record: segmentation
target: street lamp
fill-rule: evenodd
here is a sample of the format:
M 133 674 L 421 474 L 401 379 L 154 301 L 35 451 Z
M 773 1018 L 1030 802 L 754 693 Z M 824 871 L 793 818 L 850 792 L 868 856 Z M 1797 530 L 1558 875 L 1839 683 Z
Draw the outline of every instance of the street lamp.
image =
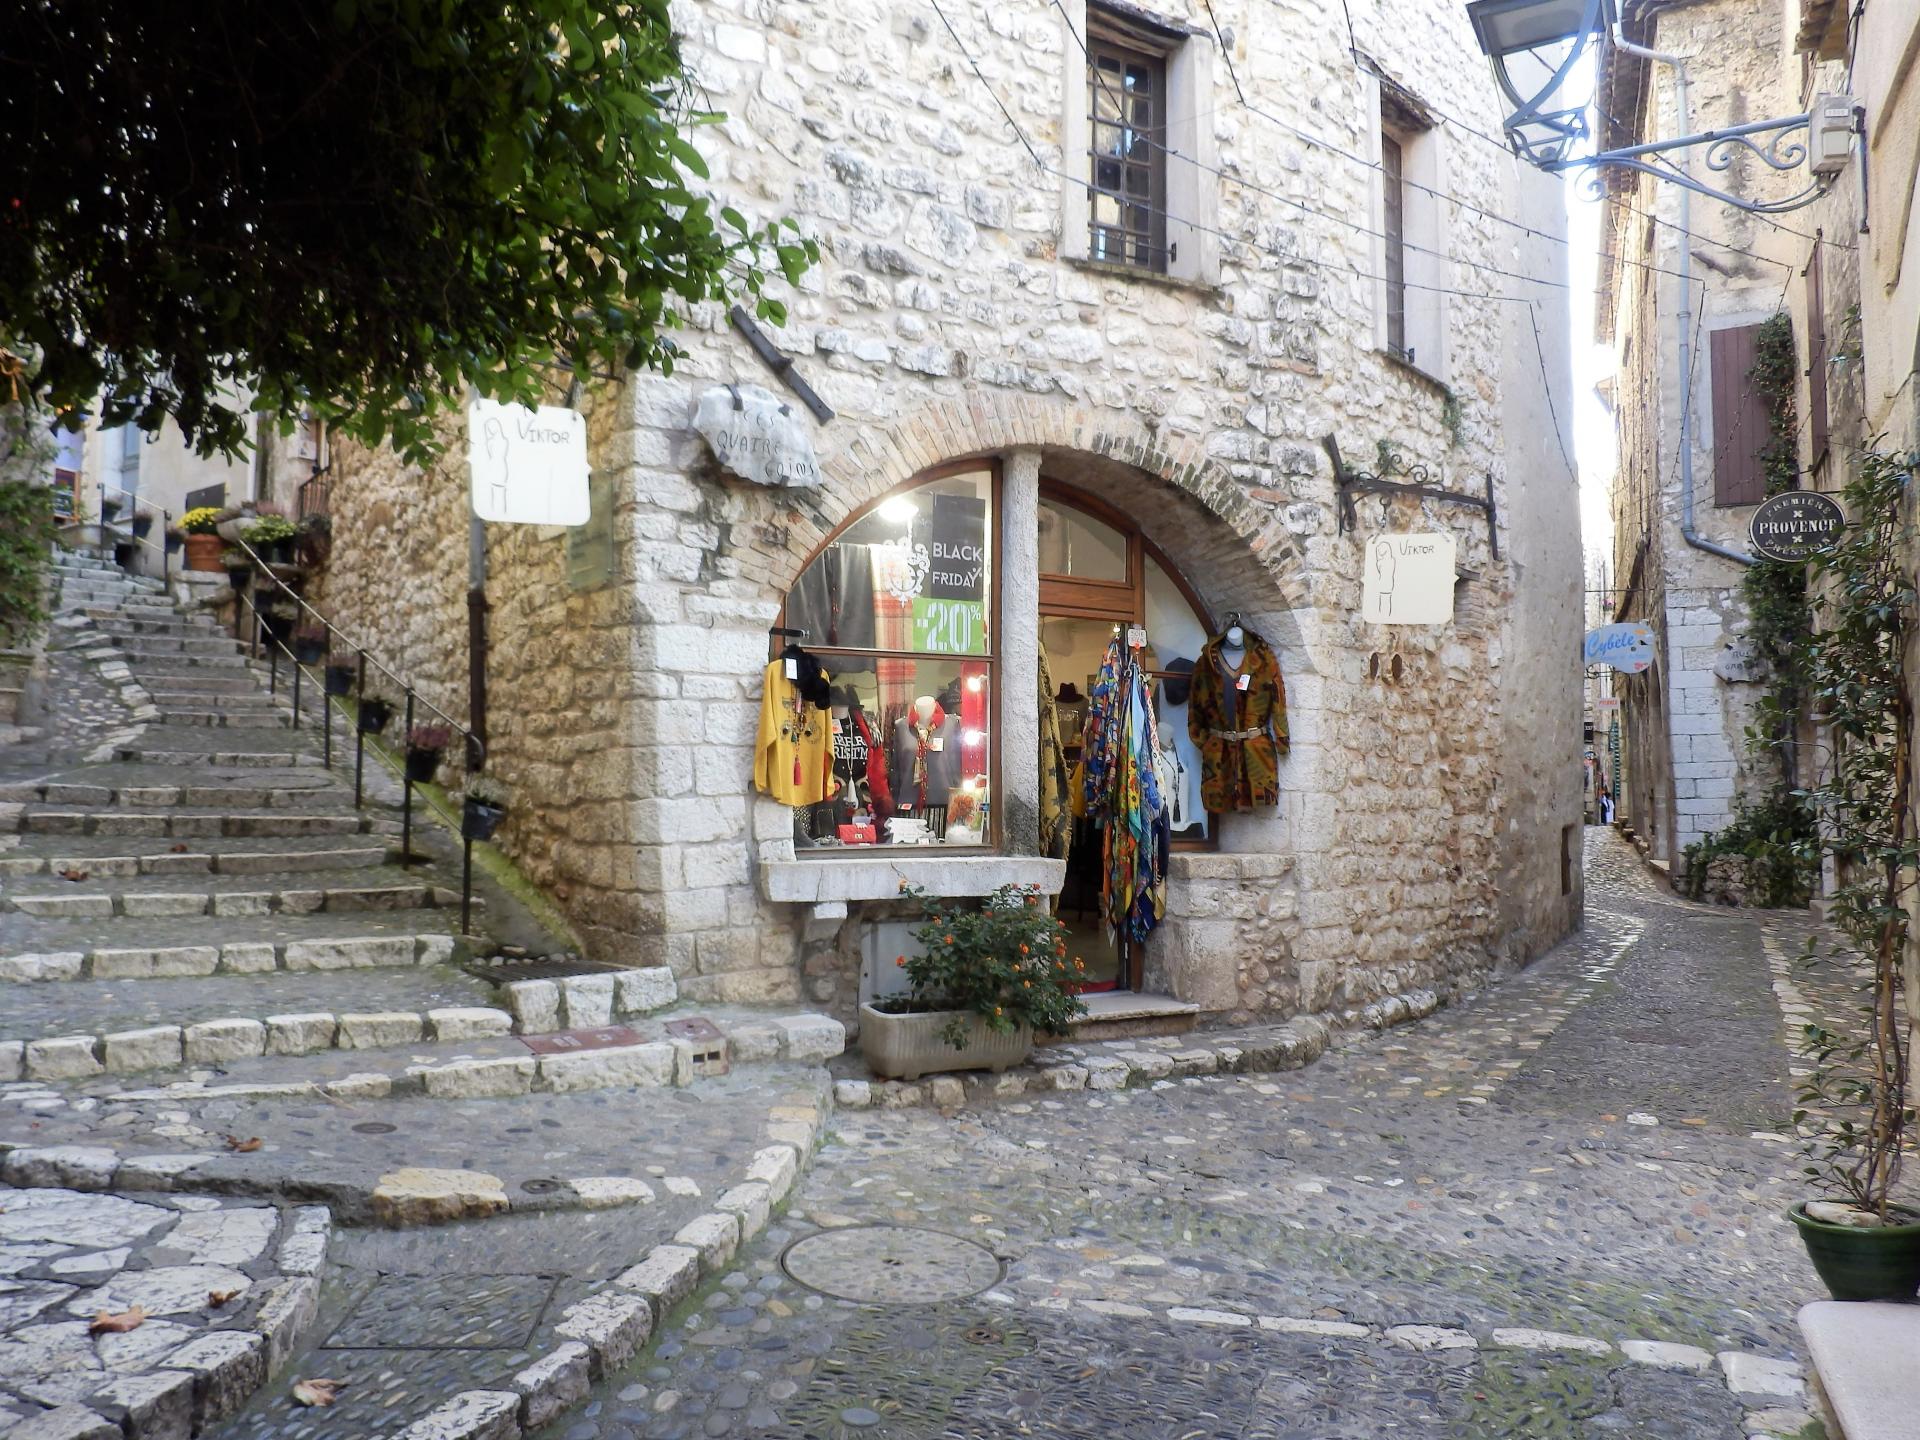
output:
M 1824 195 L 1832 177 L 1845 167 L 1863 116 L 1847 95 L 1818 95 L 1810 111 L 1606 151 L 1579 153 L 1589 134 L 1585 103 L 1572 103 L 1566 92 L 1568 81 L 1594 38 L 1607 39 L 1622 51 L 1671 65 L 1680 89 L 1681 128 L 1688 126 L 1684 66 L 1680 59 L 1633 44 L 1622 33 L 1613 0 L 1474 0 L 1466 7 L 1478 41 L 1511 108 L 1503 125 L 1515 154 L 1543 170 L 1622 168 L 1648 174 L 1753 213 L 1778 213 L 1803 207 Z M 1724 173 L 1744 154 L 1781 173 L 1806 166 L 1810 173 L 1806 187 L 1780 200 L 1751 200 L 1695 179 L 1686 166 L 1659 166 L 1648 162 L 1665 152 L 1704 147 L 1706 168 Z

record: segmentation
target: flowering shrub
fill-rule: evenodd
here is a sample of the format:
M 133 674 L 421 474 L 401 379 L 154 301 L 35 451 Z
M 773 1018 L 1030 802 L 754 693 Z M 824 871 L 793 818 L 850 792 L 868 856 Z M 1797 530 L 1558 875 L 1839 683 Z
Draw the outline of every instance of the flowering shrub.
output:
M 176 523 L 176 530 L 182 535 L 214 534 L 225 512 L 220 507 L 204 506 L 186 511 Z
M 917 888 L 902 885 L 902 895 L 920 902 L 926 921 L 914 931 L 923 953 L 895 959 L 913 984 L 910 995 L 875 1002 L 877 1008 L 895 1014 L 955 1010 L 978 1016 L 993 1030 L 1007 1033 L 1027 1024 L 1037 1033 L 1061 1033 L 1085 1007 L 1066 987 L 1084 974 L 1084 961 L 1068 955 L 1068 930 L 1048 912 L 1036 887 L 1003 886 L 976 908 L 970 903 L 933 899 Z M 942 1036 L 957 1049 L 965 1044 L 966 1028 L 958 1016 L 943 1027 Z
M 257 547 L 293 538 L 298 534 L 297 526 L 282 516 L 267 515 L 253 522 L 242 531 L 242 537 L 250 545 Z

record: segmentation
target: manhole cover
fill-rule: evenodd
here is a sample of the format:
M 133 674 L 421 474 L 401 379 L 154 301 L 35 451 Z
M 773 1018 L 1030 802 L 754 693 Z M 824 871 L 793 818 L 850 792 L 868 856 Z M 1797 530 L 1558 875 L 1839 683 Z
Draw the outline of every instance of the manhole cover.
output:
M 974 1296 L 1001 1280 L 1001 1264 L 991 1252 L 974 1243 L 933 1230 L 893 1226 L 871 1226 L 835 1230 L 798 1240 L 783 1253 L 782 1264 L 790 1278 L 825 1295 L 866 1303 L 935 1303 Z

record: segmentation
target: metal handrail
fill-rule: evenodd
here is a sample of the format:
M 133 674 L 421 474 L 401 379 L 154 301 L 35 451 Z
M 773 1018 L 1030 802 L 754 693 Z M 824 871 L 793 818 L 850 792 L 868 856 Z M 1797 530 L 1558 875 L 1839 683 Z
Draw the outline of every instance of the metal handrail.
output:
M 329 637 L 328 655 L 335 653 L 334 639 L 344 642 L 347 650 L 355 654 L 355 807 L 364 807 L 364 758 L 367 733 L 356 710 L 367 702 L 366 679 L 369 665 L 401 689 L 405 705 L 405 733 L 414 729 L 416 704 L 443 720 L 466 740 L 466 773 L 475 774 L 483 767 L 487 751 L 484 742 L 470 729 L 429 700 L 355 638 L 338 627 L 290 587 L 244 538 L 233 542 L 252 561 L 251 576 L 267 576 L 277 591 L 322 627 Z M 265 625 L 257 598 L 236 586 L 236 629 L 240 628 L 239 606 L 244 604 L 253 617 L 253 650 L 257 656 L 263 633 L 269 641 L 269 693 L 277 693 L 278 653 L 285 653 L 292 667 L 292 719 L 295 730 L 300 725 L 302 681 L 306 667 L 292 647 Z M 400 861 L 403 871 L 412 863 L 411 835 L 413 782 L 402 762 L 402 837 Z M 462 818 L 463 856 L 461 930 L 469 933 L 472 890 L 472 839 Z M 330 771 L 333 763 L 331 722 L 334 696 L 322 684 L 323 763 Z
M 364 643 L 336 626 L 272 571 L 270 563 L 263 559 L 243 538 L 232 542 L 251 558 L 257 574 L 265 574 L 283 594 L 334 637 L 344 641 L 347 648 L 365 659 L 372 667 L 399 687 L 405 696 L 413 698 L 465 738 L 470 758 L 468 768 L 478 771 L 484 767 L 486 748 L 484 742 L 463 723 L 436 705 L 401 675 L 383 662 Z
M 130 530 L 129 535 L 134 544 L 157 549 L 162 557 L 161 576 L 164 582 L 170 575 L 170 551 L 165 542 L 171 523 L 171 512 L 164 507 L 150 507 L 157 509 L 161 522 L 161 539 L 157 547 L 153 541 Z M 135 502 L 131 518 L 137 518 L 140 496 L 135 492 L 103 480 L 96 483 L 101 491 L 112 490 Z M 100 524 L 104 527 L 108 523 L 103 513 Z

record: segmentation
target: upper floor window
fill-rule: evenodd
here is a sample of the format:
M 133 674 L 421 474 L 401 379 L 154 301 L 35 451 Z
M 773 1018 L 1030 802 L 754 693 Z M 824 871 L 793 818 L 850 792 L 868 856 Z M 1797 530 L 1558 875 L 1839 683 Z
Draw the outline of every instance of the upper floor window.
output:
M 1090 32 L 1087 47 L 1088 117 L 1090 128 L 1090 258 L 1163 272 L 1167 269 L 1166 214 L 1166 67 L 1163 57 L 1130 48 Z
M 1063 144 L 1061 257 L 1196 283 L 1213 283 L 1219 267 L 1213 233 L 1219 228 L 1214 128 L 1212 124 L 1214 43 L 1212 33 L 1118 0 L 1057 0 L 1065 52 L 1080 62 L 1082 69 L 1068 69 L 1061 91 Z
M 1388 349 L 1404 358 L 1407 352 L 1406 316 L 1404 155 L 1399 139 L 1383 128 L 1381 140 L 1382 212 L 1386 344 Z
M 1376 306 L 1375 346 L 1443 384 L 1447 382 L 1446 290 L 1453 283 L 1448 273 L 1444 209 L 1437 199 L 1446 190 L 1441 135 L 1421 103 L 1389 80 L 1368 77 L 1377 94 L 1373 215 Z

